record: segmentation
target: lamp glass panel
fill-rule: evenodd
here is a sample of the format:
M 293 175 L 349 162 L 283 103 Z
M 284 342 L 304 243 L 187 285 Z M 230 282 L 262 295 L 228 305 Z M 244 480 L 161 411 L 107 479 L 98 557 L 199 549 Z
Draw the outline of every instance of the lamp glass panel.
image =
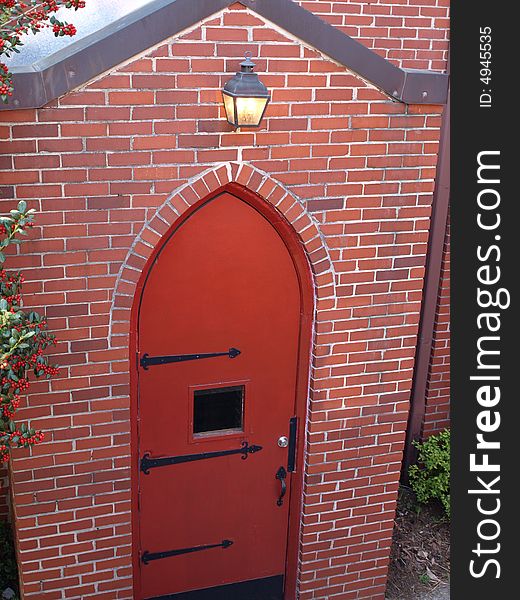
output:
M 228 122 L 235 124 L 234 104 L 233 99 L 234 101 L 234 98 L 224 93 L 223 96 L 226 115 Z
M 237 126 L 257 126 L 260 122 L 264 109 L 268 101 L 268 98 L 236 98 L 237 111 L 238 121 Z

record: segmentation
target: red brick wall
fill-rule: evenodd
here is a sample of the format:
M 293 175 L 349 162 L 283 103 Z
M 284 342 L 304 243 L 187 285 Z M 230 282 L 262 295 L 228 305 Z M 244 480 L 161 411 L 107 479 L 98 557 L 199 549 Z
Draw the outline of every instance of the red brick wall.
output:
M 425 412 L 422 435 L 423 439 L 450 427 L 450 227 L 448 221 L 444 245 L 436 315 L 432 348 L 426 392 Z
M 445 71 L 449 36 L 449 0 L 313 0 L 307 1 L 301 0 L 297 2 L 391 61 L 405 68 L 425 69 Z
M 5 113 L 1 136 L 10 141 L 15 172 L 7 172 L 16 199 L 25 198 L 40 212 L 32 239 L 10 266 L 26 270 L 26 303 L 43 309 L 59 339 L 56 360 L 61 366 L 61 377 L 35 384 L 22 415 L 47 432 L 47 441 L 32 452 L 16 452 L 13 463 L 16 523 L 25 598 L 42 600 L 132 598 L 129 373 L 128 347 L 129 313 L 136 282 L 155 243 L 187 206 L 228 180 L 239 181 L 277 206 L 300 234 L 313 268 L 317 302 L 307 433 L 308 438 L 298 579 L 301 598 L 383 598 L 412 377 L 439 134 L 441 107 L 407 106 L 394 102 L 332 62 L 244 10 L 233 8 L 38 111 L 28 110 Z M 224 121 L 219 89 L 234 71 L 245 49 L 252 51 L 259 72 L 273 94 L 261 129 L 234 133 Z M 334 2 L 336 10 L 390 6 Z M 423 59 L 428 60 L 437 33 L 434 29 Z

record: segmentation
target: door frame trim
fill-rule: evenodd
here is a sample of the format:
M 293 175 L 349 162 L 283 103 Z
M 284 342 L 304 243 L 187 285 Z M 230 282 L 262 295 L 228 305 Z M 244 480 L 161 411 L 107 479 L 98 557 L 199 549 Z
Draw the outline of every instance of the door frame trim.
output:
M 289 500 L 289 515 L 284 600 L 295 600 L 296 590 L 301 521 L 303 502 L 303 483 L 305 448 L 307 444 L 306 433 L 310 376 L 310 365 L 314 332 L 315 288 L 311 265 L 300 236 L 286 218 L 271 204 L 255 192 L 235 182 L 230 182 L 213 191 L 195 203 L 179 216 L 157 243 L 142 271 L 135 289 L 131 310 L 129 338 L 130 379 L 131 461 L 131 506 L 133 585 L 134 598 L 142 599 L 140 570 L 141 566 L 139 555 L 140 544 L 139 533 L 139 489 L 138 398 L 139 394 L 138 323 L 140 305 L 146 282 L 155 260 L 174 234 L 190 216 L 208 202 L 226 192 L 245 202 L 258 211 L 275 229 L 284 243 L 293 262 L 299 283 L 301 304 L 294 416 L 299 417 L 299 426 L 296 460 L 297 470 L 292 474 L 291 493 Z

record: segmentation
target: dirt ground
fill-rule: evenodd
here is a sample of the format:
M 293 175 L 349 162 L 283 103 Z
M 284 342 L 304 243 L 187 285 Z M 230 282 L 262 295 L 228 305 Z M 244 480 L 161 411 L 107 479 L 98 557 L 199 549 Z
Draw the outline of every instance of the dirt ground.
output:
M 449 591 L 446 585 L 449 581 L 450 565 L 450 548 L 449 523 L 444 516 L 441 506 L 432 504 L 417 509 L 413 493 L 403 486 L 400 492 L 395 524 L 386 598 L 390 600 L 418 600 L 422 598 L 449 598 Z

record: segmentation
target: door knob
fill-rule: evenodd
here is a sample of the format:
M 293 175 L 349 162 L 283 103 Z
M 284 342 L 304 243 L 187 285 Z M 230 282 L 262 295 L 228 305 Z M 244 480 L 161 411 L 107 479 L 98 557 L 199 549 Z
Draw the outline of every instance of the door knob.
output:
M 279 436 L 278 443 L 277 441 L 279 447 L 284 448 L 288 446 L 289 442 L 288 438 L 285 436 L 281 436 L 280 438 Z

